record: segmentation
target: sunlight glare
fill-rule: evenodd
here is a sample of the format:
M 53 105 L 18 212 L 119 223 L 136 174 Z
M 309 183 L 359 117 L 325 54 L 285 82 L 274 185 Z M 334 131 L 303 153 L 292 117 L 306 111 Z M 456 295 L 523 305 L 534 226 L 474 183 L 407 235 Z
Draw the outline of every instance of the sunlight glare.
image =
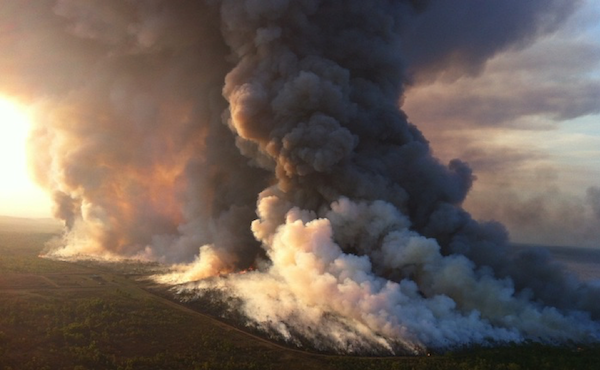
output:
M 47 194 L 34 183 L 29 176 L 26 145 L 31 125 L 26 108 L 8 99 L 0 97 L 0 170 L 2 175 L 0 182 L 0 215 L 23 217 L 50 217 L 50 201 Z

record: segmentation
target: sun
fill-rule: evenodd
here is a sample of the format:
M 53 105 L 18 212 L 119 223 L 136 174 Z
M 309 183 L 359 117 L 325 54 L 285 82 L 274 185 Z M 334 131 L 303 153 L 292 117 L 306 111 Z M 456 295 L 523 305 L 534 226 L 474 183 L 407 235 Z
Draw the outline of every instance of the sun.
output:
M 46 193 L 39 188 L 31 179 L 29 175 L 27 157 L 27 141 L 31 127 L 30 117 L 26 108 L 19 104 L 4 97 L 0 97 L 0 215 L 23 217 L 50 217 L 50 201 Z

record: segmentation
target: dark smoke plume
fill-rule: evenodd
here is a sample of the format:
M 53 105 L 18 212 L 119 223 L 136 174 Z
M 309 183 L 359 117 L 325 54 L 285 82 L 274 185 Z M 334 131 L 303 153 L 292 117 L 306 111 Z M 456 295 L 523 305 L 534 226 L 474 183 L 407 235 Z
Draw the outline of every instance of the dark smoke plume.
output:
M 51 256 L 66 258 L 141 258 L 172 264 L 173 272 L 156 279 L 170 283 L 194 282 L 179 288 L 199 295 L 209 288 L 240 299 L 240 310 L 257 327 L 291 340 L 309 339 L 319 348 L 344 352 L 380 351 L 420 353 L 426 349 L 489 341 L 580 341 L 597 340 L 600 329 L 599 289 L 581 283 L 540 251 L 511 256 L 504 227 L 495 223 L 479 223 L 460 207 L 475 178 L 467 164 L 455 159 L 446 166 L 433 157 L 427 141 L 399 108 L 404 85 L 414 78 L 477 72 L 494 53 L 531 42 L 537 35 L 553 31 L 579 3 L 571 0 L 482 2 L 476 1 L 251 0 L 161 1 L 76 0 L 3 2 L 8 10 L 0 46 L 18 57 L 0 59 L 1 67 L 12 72 L 0 81 L 3 90 L 37 105 L 37 129 L 32 137 L 38 180 L 54 193 L 57 217 L 64 220 L 68 230 Z M 201 279 L 251 268 L 257 271 L 212 279 Z

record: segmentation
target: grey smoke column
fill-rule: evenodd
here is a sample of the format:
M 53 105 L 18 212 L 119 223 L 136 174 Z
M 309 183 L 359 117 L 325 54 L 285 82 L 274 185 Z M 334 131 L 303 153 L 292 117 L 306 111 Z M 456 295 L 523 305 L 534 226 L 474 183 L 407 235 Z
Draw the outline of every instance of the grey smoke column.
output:
M 415 11 L 406 3 L 382 1 L 366 2 L 247 2 L 225 2 L 222 9 L 225 39 L 239 59 L 237 65 L 227 76 L 224 94 L 231 105 L 229 123 L 240 138 L 237 143 L 243 151 L 276 173 L 279 187 L 294 204 L 316 210 L 343 195 L 354 199 L 385 200 L 408 212 L 418 228 L 427 226 L 432 212 L 443 204 L 460 205 L 473 181 L 470 169 L 459 161 L 455 161 L 448 167 L 439 164 L 431 155 L 426 141 L 398 108 L 404 77 L 401 35 L 405 17 Z
M 427 142 L 399 109 L 403 84 L 410 79 L 406 66 L 416 74 L 438 73 L 446 65 L 473 71 L 495 53 L 552 28 L 574 5 L 556 1 L 546 10 L 555 17 L 542 16 L 536 4 L 495 4 L 484 8 L 483 3 L 453 2 L 431 2 L 428 7 L 414 7 L 414 2 L 364 1 L 245 2 L 223 1 L 221 10 L 225 40 L 237 57 L 234 69 L 227 75 L 224 94 L 230 105 L 227 123 L 238 136 L 237 144 L 242 153 L 276 175 L 277 183 L 260 194 L 259 219 L 253 223 L 254 236 L 262 242 L 273 265 L 268 272 L 274 281 L 284 281 L 290 287 L 281 290 L 297 298 L 300 313 L 319 306 L 323 315 L 331 314 L 351 318 L 373 330 L 365 343 L 344 332 L 343 340 L 370 348 L 386 337 L 384 347 L 395 348 L 394 337 L 405 350 L 421 344 L 443 347 L 443 343 L 476 341 L 474 334 L 502 340 L 551 337 L 557 335 L 548 331 L 550 319 L 531 302 L 542 302 L 562 310 L 584 310 L 597 319 L 600 311 L 593 302 L 599 297 L 599 290 L 578 282 L 542 252 L 532 251 L 513 258 L 508 254 L 506 230 L 497 223 L 477 223 L 460 207 L 474 179 L 469 166 L 457 159 L 444 166 L 433 157 Z M 246 313 L 268 329 L 289 337 L 288 329 L 310 337 L 301 328 L 324 324 L 304 317 L 294 323 L 295 312 L 279 317 L 261 314 L 270 307 L 243 292 L 254 284 L 263 288 L 275 284 L 258 277 L 232 279 L 229 287 L 216 287 L 244 299 Z M 493 27 L 482 40 L 464 33 L 439 45 L 427 37 L 433 28 L 431 21 L 445 9 L 450 26 L 461 20 L 475 21 L 480 14 L 495 23 L 494 15 L 515 12 L 513 17 L 537 20 L 504 33 Z M 441 333 L 454 330 L 458 339 L 438 339 L 449 334 L 424 334 L 422 327 L 408 329 L 417 318 L 405 313 L 401 307 L 404 279 L 415 281 L 418 293 L 428 300 L 425 304 L 413 294 L 410 306 L 429 313 Z M 339 298 L 341 302 L 360 296 L 354 304 L 365 307 L 362 312 L 348 312 L 334 303 L 318 301 L 308 290 Z M 295 268 L 312 277 L 298 289 Z M 389 307 L 377 309 L 372 296 L 383 295 Z M 396 288 L 384 294 L 385 288 L 357 289 L 361 282 L 373 288 L 385 283 Z M 323 339 L 319 346 L 339 349 L 344 344 Z M 519 334 L 501 332 L 513 314 L 512 324 Z M 439 297 L 450 297 L 456 312 L 437 301 Z M 481 315 L 482 321 L 465 323 L 472 314 Z M 531 313 L 540 319 L 530 326 L 526 319 Z M 268 321 L 283 324 L 285 330 L 264 324 Z M 389 327 L 369 321 L 375 315 Z M 314 232 L 315 238 L 306 240 L 299 235 Z M 435 238 L 439 248 L 422 238 Z M 421 40 L 432 49 L 419 50 Z M 342 330 L 329 322 L 331 333 Z M 459 333 L 457 326 L 472 328 Z M 424 35 L 417 32 L 429 23 Z M 345 273 L 338 270 L 339 265 L 349 269 Z M 200 289 L 212 286 L 200 283 Z
M 269 233 L 284 222 L 285 213 L 294 206 L 320 213 L 341 197 L 359 201 L 383 200 L 409 216 L 412 229 L 439 242 L 444 254 L 463 254 L 479 266 L 490 266 L 498 277 L 513 276 L 518 289 L 533 289 L 537 298 L 566 309 L 575 301 L 576 307 L 592 309 L 595 316 L 600 313 L 597 307 L 556 291 L 574 291 L 560 277 L 549 289 L 543 281 L 549 276 L 563 276 L 559 268 L 546 266 L 543 258 L 530 258 L 529 262 L 539 261 L 533 269 L 512 262 L 507 255 L 507 236 L 503 226 L 493 223 L 479 224 L 460 207 L 473 181 L 471 170 L 458 159 L 445 166 L 432 157 L 427 141 L 398 108 L 403 84 L 406 80 L 404 51 L 407 47 L 413 63 L 436 58 L 442 63 L 453 63 L 451 49 L 466 65 L 478 65 L 511 42 L 522 43 L 539 32 L 552 28 L 556 20 L 574 6 L 560 1 L 552 3 L 550 8 L 541 10 L 533 3 L 520 6 L 516 3 L 430 2 L 429 7 L 416 9 L 409 1 L 317 1 L 289 2 L 223 1 L 222 12 L 225 40 L 237 56 L 237 66 L 227 75 L 224 94 L 230 104 L 228 123 L 239 137 L 238 144 L 242 152 L 276 173 L 278 183 L 264 194 L 277 194 L 283 205 L 259 222 L 272 226 Z M 530 22 L 508 31 L 494 27 L 483 37 L 464 31 L 448 35 L 447 45 L 431 39 L 431 35 L 443 32 L 430 23 L 432 17 L 437 19 L 443 11 L 445 21 L 442 25 L 457 26 L 457 21 L 482 22 L 478 14 L 495 24 L 514 11 L 512 22 L 522 19 L 543 19 L 542 14 L 557 12 L 550 23 Z M 356 239 L 345 242 L 334 236 L 344 251 L 361 255 L 377 250 L 381 245 L 361 246 Z M 375 271 L 385 271 L 375 259 Z M 418 41 L 431 48 L 420 51 Z M 423 62 L 424 71 L 430 64 Z

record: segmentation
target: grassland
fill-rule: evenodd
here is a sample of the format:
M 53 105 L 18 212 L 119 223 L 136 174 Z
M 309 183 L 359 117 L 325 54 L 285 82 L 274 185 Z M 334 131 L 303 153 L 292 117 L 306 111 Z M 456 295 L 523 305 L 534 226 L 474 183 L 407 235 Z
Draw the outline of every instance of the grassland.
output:
M 365 358 L 319 355 L 286 348 L 241 331 L 215 319 L 152 293 L 138 276 L 114 269 L 42 259 L 38 255 L 46 240 L 52 237 L 52 233 L 16 232 L 4 230 L 0 233 L 0 370 L 116 369 L 320 369 L 512 369 L 594 369 L 600 361 L 600 347 L 551 347 L 532 344 L 490 349 L 474 348 L 419 358 Z

